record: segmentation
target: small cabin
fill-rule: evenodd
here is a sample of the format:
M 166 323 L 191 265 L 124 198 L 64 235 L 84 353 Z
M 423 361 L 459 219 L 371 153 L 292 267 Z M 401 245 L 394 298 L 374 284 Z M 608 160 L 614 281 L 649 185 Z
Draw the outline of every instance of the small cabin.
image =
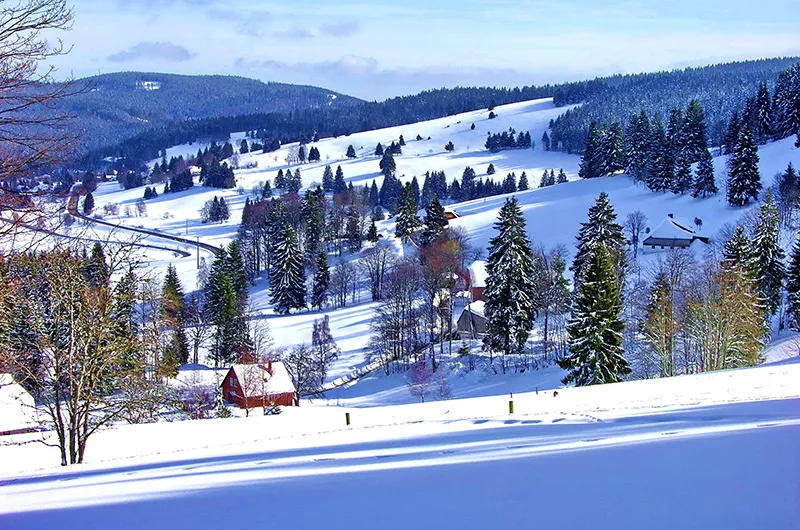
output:
M 448 221 L 451 221 L 460 217 L 456 211 L 449 208 L 445 208 L 445 216 Z
M 235 404 L 241 408 L 265 407 L 270 405 L 287 406 L 297 406 L 296 390 L 291 378 L 283 362 L 277 361 L 267 361 L 266 363 L 236 364 L 231 367 L 222 382 L 222 388 L 223 398 L 227 401 Z
M 698 234 L 699 226 L 680 219 L 675 218 L 673 214 L 669 214 L 649 235 L 642 243 L 642 245 L 654 249 L 664 249 L 687 248 L 695 241 L 698 240 L 706 244 L 709 242 L 709 238 Z
M 479 260 L 472 263 L 468 269 L 468 287 L 473 301 L 486 301 L 483 292 L 486 286 L 487 270 L 485 261 Z
M 474 301 L 467 305 L 462 312 L 457 321 L 456 327 L 460 338 L 465 339 L 478 339 L 483 337 L 486 332 L 486 328 L 487 318 L 485 314 L 485 302 L 481 300 Z

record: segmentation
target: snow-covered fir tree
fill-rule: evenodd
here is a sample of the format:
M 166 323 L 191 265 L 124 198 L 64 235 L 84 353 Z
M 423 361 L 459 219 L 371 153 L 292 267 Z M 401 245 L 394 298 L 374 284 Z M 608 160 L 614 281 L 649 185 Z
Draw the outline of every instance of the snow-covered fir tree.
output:
M 421 222 L 417 214 L 417 204 L 414 197 L 414 192 L 409 182 L 406 184 L 403 190 L 403 194 L 398 214 L 395 233 L 396 237 L 407 240 L 412 236 L 412 234 L 420 228 Z
M 276 313 L 287 314 L 293 309 L 302 309 L 306 304 L 305 271 L 302 254 L 294 228 L 286 226 L 281 233 L 276 243 L 274 263 L 270 277 L 271 300 Z
M 681 153 L 676 163 L 675 177 L 673 182 L 672 191 L 674 193 L 682 195 L 692 190 L 693 184 L 693 178 L 691 164 L 688 157 L 685 153 Z
M 729 204 L 733 206 L 743 206 L 751 200 L 757 200 L 759 191 L 762 187 L 758 165 L 759 159 L 756 145 L 750 128 L 747 124 L 743 124 L 739 132 L 738 138 L 731 155 L 729 163 L 727 199 Z
M 333 190 L 334 177 L 333 172 L 330 165 L 326 165 L 324 169 L 322 180 L 322 184 L 324 191 L 328 192 L 332 192 Z
M 692 196 L 696 198 L 706 198 L 706 196 L 716 194 L 718 191 L 716 184 L 712 156 L 707 150 L 701 156 L 697 165 L 696 174 L 693 187 Z
M 789 325 L 792 329 L 800 331 L 800 238 L 796 238 L 791 252 L 787 274 L 786 286 L 787 296 L 787 313 Z
M 577 238 L 577 251 L 571 269 L 576 279 L 580 277 L 584 263 L 599 246 L 603 244 L 612 256 L 614 264 L 621 276 L 621 269 L 624 259 L 624 254 L 623 250 L 626 243 L 622 226 L 616 222 L 616 214 L 608 199 L 608 195 L 604 192 L 598 196 L 595 204 L 589 208 L 587 223 L 582 223 Z
M 536 279 L 537 269 L 534 265 L 534 259 L 530 241 L 527 236 L 524 217 L 515 197 L 506 200 L 500 211 L 495 228 L 498 232 L 490 241 L 489 254 L 487 262 L 487 277 L 485 290 L 487 322 L 484 343 L 489 350 L 507 355 L 522 352 L 534 323 L 537 310 L 536 303 Z
M 622 316 L 623 306 L 621 300 L 619 280 L 612 256 L 605 244 L 601 243 L 594 249 L 585 264 L 585 269 L 576 282 L 576 289 L 568 331 L 569 354 L 558 364 L 569 373 L 562 381 L 565 384 L 573 383 L 578 386 L 618 382 L 631 371 L 623 355 L 622 340 L 625 324 Z
M 422 244 L 426 245 L 432 242 L 446 229 L 449 224 L 445 211 L 438 198 L 434 197 L 431 203 L 426 210 L 426 215 L 424 221 L 424 228 L 421 236 Z
M 327 254 L 324 249 L 320 249 L 317 256 L 316 265 L 316 271 L 313 276 L 312 283 L 311 306 L 321 310 L 328 298 L 330 282 L 330 273 L 328 263 Z
M 781 291 L 786 272 L 784 264 L 785 253 L 780 243 L 780 222 L 771 191 L 767 190 L 750 244 L 750 254 L 752 258 L 754 267 L 754 278 L 758 292 L 769 312 L 774 315 L 781 302 Z

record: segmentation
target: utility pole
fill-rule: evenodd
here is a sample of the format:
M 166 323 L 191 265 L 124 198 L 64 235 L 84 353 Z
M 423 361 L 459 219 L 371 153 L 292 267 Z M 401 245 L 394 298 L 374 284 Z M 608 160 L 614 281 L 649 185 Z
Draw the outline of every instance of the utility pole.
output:
M 198 271 L 199 269 L 200 264 L 199 249 L 199 236 L 195 235 L 197 241 L 196 246 L 196 264 Z

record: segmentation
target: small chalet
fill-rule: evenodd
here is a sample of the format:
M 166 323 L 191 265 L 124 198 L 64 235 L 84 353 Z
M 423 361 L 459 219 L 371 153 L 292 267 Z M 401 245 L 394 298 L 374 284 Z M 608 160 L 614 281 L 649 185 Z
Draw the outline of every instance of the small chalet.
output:
M 468 269 L 468 283 L 470 293 L 473 301 L 486 301 L 483 292 L 486 286 L 487 271 L 486 269 L 486 261 L 479 260 L 472 263 Z
M 451 208 L 445 208 L 445 216 L 448 221 L 450 221 L 456 219 L 460 217 L 455 210 L 449 209 Z
M 268 405 L 289 406 L 297 405 L 295 388 L 291 378 L 283 362 L 277 361 L 269 361 L 265 364 L 236 364 L 231 367 L 222 382 L 223 399 L 244 408 L 263 407 Z
M 476 339 L 481 338 L 485 335 L 487 318 L 485 314 L 485 302 L 480 300 L 469 303 L 464 309 L 458 319 L 456 325 L 459 337 L 463 339 Z
M 16 382 L 11 374 L 0 373 L 0 436 L 28 433 L 39 430 L 39 426 L 36 420 L 36 410 L 34 398 L 20 385 Z
M 698 240 L 706 244 L 709 242 L 709 237 L 698 235 L 695 229 L 697 226 L 676 218 L 670 213 L 649 235 L 642 243 L 645 246 L 655 249 L 664 249 L 687 248 L 695 241 Z

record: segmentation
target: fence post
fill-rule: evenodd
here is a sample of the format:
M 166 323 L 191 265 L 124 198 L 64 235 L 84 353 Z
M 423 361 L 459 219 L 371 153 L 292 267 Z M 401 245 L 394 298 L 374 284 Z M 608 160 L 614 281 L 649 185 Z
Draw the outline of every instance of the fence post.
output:
M 514 402 L 513 400 L 509 400 L 509 414 L 513 414 L 514 412 Z
M 346 425 L 349 426 L 350 424 L 350 413 L 348 412 L 346 412 L 345 417 L 346 421 Z

